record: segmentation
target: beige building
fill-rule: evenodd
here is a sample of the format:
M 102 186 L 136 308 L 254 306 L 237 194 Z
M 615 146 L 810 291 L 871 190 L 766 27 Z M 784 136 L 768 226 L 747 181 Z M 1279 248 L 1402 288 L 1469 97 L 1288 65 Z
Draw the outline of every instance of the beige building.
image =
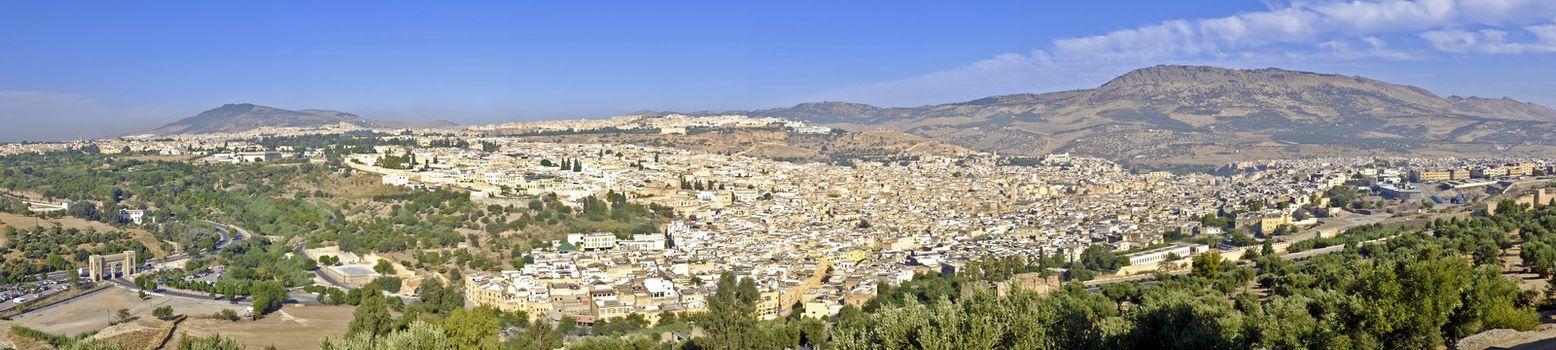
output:
M 1269 234 L 1275 231 L 1279 226 L 1293 224 L 1291 213 L 1283 211 L 1277 214 L 1272 213 L 1261 218 L 1258 226 L 1259 232 L 1263 234 Z
M 1419 169 L 1411 171 L 1411 179 L 1416 182 L 1434 182 L 1447 181 L 1453 179 L 1454 170 L 1432 170 Z
M 502 275 L 475 275 L 468 278 L 465 282 L 465 293 L 466 305 L 476 307 L 483 306 L 507 312 L 513 312 L 524 311 L 533 319 L 545 317 L 549 315 L 552 308 L 548 287 L 527 276 L 523 276 L 516 273 L 506 273 Z

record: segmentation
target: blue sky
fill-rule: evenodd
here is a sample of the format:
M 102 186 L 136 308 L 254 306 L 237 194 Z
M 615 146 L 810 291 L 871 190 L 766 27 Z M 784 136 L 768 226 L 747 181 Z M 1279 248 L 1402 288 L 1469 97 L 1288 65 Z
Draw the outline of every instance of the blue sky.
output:
M 1421 86 L 1443 95 L 1506 96 L 1556 106 L 1556 0 L 1304 1 L 1300 2 L 1215 0 L 1190 2 L 1105 0 L 977 2 L 922 1 L 624 2 L 560 1 L 216 1 L 152 2 L 0 1 L 0 84 L 0 141 L 92 137 L 151 128 L 225 103 L 248 102 L 289 109 L 336 109 L 384 119 L 417 120 L 446 119 L 464 123 L 607 116 L 645 109 L 686 111 L 767 108 L 809 101 L 842 100 L 889 106 L 907 106 L 968 100 L 989 95 L 1092 87 L 1128 70 L 1158 64 L 1205 64 L 1236 67 L 1276 67 L 1365 76 Z

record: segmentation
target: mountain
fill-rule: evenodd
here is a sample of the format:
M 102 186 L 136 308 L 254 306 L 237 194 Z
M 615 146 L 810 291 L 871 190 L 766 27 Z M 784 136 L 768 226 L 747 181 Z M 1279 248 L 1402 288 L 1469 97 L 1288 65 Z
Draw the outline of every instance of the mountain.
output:
M 446 127 L 456 124 L 446 121 L 436 121 L 425 125 L 405 122 L 375 120 L 344 112 L 329 110 L 305 109 L 296 111 L 244 103 L 227 104 L 163 126 L 149 132 L 154 134 L 163 135 L 227 132 L 241 132 L 263 127 L 311 127 L 344 123 L 370 128 Z
M 996 96 L 971 101 L 906 108 L 886 108 L 847 102 L 823 102 L 745 112 L 750 115 L 788 118 L 856 130 L 894 129 L 974 149 L 1020 155 L 1038 155 L 1054 152 L 1071 152 L 1141 163 L 1207 163 L 1276 158 L 1360 155 L 1502 155 L 1556 151 L 1556 109 L 1505 98 L 1442 97 L 1424 89 L 1358 77 L 1274 69 L 1234 69 L 1200 66 L 1158 66 L 1134 70 L 1093 89 Z

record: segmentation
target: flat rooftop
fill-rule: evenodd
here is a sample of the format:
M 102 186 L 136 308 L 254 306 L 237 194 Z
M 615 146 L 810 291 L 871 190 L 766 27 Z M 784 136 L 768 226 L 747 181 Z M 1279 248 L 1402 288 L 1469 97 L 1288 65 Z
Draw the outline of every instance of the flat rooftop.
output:
M 370 266 L 354 264 L 352 265 L 331 266 L 326 268 L 332 269 L 345 276 L 371 276 L 379 274 Z

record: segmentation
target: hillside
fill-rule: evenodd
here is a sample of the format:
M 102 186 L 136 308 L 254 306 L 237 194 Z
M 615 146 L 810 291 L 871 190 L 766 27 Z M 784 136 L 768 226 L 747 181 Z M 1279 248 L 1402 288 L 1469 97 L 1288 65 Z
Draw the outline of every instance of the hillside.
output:
M 967 153 L 968 149 L 897 131 L 881 131 L 832 134 L 805 134 L 773 129 L 745 129 L 733 128 L 695 132 L 685 135 L 617 133 L 556 135 L 548 136 L 523 136 L 525 140 L 536 142 L 575 143 L 606 143 L 648 145 L 677 148 L 717 154 L 747 156 L 785 161 L 806 162 L 828 162 L 855 159 L 874 161 L 887 161 L 932 156 L 953 156 Z
M 224 132 L 240 132 L 263 127 L 311 127 L 344 123 L 370 128 L 448 127 L 456 124 L 442 120 L 424 124 L 369 119 L 351 113 L 329 110 L 305 109 L 296 111 L 244 103 L 238 104 L 227 104 L 163 126 L 150 132 L 159 135 L 190 134 Z
M 1358 77 L 1283 70 L 1273 68 L 1248 70 L 1198 66 L 1158 66 L 1131 71 L 1094 89 L 997 96 L 964 102 L 906 108 L 885 108 L 853 103 L 824 102 L 746 112 L 752 115 L 790 118 L 856 130 L 894 129 L 978 150 L 1034 155 L 1056 152 L 1075 152 L 1126 161 L 1178 163 L 1207 163 L 1280 157 L 1403 154 L 1495 154 L 1505 150 L 1536 152 L 1553 149 L 1556 140 L 1547 136 L 1556 130 L 1556 110 L 1515 100 L 1457 96 L 1441 97 L 1423 89 Z

